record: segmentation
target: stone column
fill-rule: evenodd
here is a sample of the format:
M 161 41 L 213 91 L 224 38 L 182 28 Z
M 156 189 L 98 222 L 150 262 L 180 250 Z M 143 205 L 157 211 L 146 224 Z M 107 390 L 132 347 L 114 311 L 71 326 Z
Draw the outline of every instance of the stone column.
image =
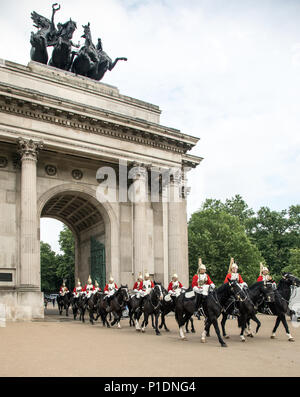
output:
M 131 169 L 128 176 L 134 180 L 134 181 L 129 190 L 130 200 L 132 201 L 133 209 L 133 235 L 134 277 L 136 278 L 140 271 L 143 275 L 146 270 L 151 271 L 148 267 L 148 239 L 147 216 L 147 172 L 146 168 L 138 165 Z
M 169 189 L 168 216 L 168 242 L 169 278 L 169 280 L 174 271 L 177 273 L 184 286 L 188 287 L 189 283 L 188 252 L 187 225 L 186 202 L 182 197 L 182 173 L 180 168 L 176 170 L 171 170 Z
M 21 236 L 20 240 L 21 244 L 20 255 L 20 260 L 21 264 L 20 271 L 20 288 L 40 289 L 40 278 L 39 247 L 37 212 L 37 158 L 38 152 L 42 147 L 42 143 L 27 139 L 19 138 L 18 143 L 19 146 L 18 151 L 21 156 L 22 167 L 21 168 Z

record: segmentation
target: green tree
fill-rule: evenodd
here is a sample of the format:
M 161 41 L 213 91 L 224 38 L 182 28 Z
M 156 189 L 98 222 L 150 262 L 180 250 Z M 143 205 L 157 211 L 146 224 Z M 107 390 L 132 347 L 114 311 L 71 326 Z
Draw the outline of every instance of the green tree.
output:
M 223 283 L 229 267 L 230 257 L 234 257 L 238 265 L 243 278 L 248 284 L 255 283 L 259 270 L 259 264 L 263 259 L 258 249 L 250 240 L 246 234 L 245 228 L 241 223 L 238 216 L 230 214 L 214 202 L 209 207 L 207 202 L 202 209 L 196 212 L 192 215 L 188 225 L 189 247 L 190 279 L 196 273 L 198 266 L 198 258 L 201 257 L 204 264 L 206 264 L 208 272 L 217 285 Z
M 52 251 L 50 245 L 41 241 L 40 246 L 41 268 L 41 290 L 44 292 L 52 292 L 56 291 L 59 286 L 59 280 L 56 273 L 57 267 L 57 261 L 56 252 Z
M 212 209 L 216 211 L 220 211 L 221 210 L 229 214 L 238 218 L 241 223 L 246 225 L 247 221 L 253 217 L 255 213 L 252 209 L 249 208 L 247 204 L 240 195 L 236 195 L 230 199 L 226 199 L 225 203 L 222 203 L 222 201 L 213 199 L 208 199 L 203 203 L 202 209 Z
M 66 279 L 68 287 L 71 288 L 74 284 L 75 262 L 75 245 L 73 233 L 72 234 L 71 230 L 64 225 L 63 229 L 60 233 L 59 240 L 60 248 L 63 254 L 57 255 L 57 261 L 58 265 L 57 267 L 56 274 L 60 280 Z
M 286 267 L 282 269 L 282 272 L 288 272 L 299 278 L 300 278 L 300 248 L 290 249 L 290 254 L 289 263 Z
M 291 206 L 287 212 L 287 210 L 279 211 L 273 211 L 266 207 L 262 207 L 257 213 L 255 217 L 248 221 L 247 226 L 247 231 L 253 243 L 255 243 L 265 259 L 268 267 L 275 278 L 281 278 L 282 269 L 288 266 L 292 248 L 300 248 L 300 206 Z

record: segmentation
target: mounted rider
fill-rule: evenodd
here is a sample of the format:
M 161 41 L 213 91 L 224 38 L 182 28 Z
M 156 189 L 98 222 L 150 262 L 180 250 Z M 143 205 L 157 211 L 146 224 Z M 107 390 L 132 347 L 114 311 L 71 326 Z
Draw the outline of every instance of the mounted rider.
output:
M 263 281 L 267 282 L 271 282 L 274 289 L 275 287 L 276 289 L 276 284 L 272 277 L 269 273 L 269 269 L 261 263 L 260 264 L 260 274 L 257 280 L 257 282 Z
M 83 289 L 83 291 L 86 295 L 87 298 L 90 298 L 92 294 L 95 289 L 95 287 L 92 282 L 91 276 L 89 274 L 89 277 L 87 281 L 87 283 Z
M 142 290 L 143 282 L 143 277 L 141 273 L 140 272 L 136 282 L 135 283 L 133 287 L 133 291 L 135 294 L 136 298 L 140 298 L 140 291 Z
M 230 281 L 236 281 L 239 283 L 240 287 L 246 289 L 248 286 L 246 282 L 244 282 L 241 276 L 238 272 L 238 265 L 234 262 L 234 258 L 231 258 L 229 267 L 227 275 L 224 281 L 224 284 L 229 282 Z M 238 308 L 236 307 L 236 303 L 234 298 L 232 295 L 227 302 L 227 307 L 229 308 L 233 303 L 233 308 L 232 315 L 237 316 L 240 314 Z
M 101 289 L 97 280 L 95 280 L 95 289 L 93 293 L 96 294 L 94 293 L 101 292 Z
M 140 290 L 140 295 L 141 299 L 140 304 L 140 309 L 143 310 L 143 304 L 146 296 L 147 297 L 150 293 L 153 288 L 154 288 L 154 284 L 150 277 L 150 274 L 146 271 L 142 285 Z
M 69 291 L 67 287 L 66 286 L 65 281 L 63 281 L 63 283 L 61 287 L 60 288 L 59 295 L 62 297 L 66 295 Z
M 215 289 L 215 285 L 208 274 L 206 272 L 206 266 L 202 263 L 202 259 L 200 257 L 199 259 L 198 266 L 198 270 L 196 275 L 194 275 L 192 282 L 192 287 L 194 291 L 194 292 L 204 295 L 202 296 L 207 296 L 209 292 L 209 290 Z
M 229 282 L 229 280 L 232 281 L 236 280 L 240 285 L 243 288 L 247 288 L 248 286 L 246 282 L 244 282 L 240 274 L 239 272 L 238 274 L 238 265 L 234 262 L 234 258 L 231 258 L 230 264 L 229 266 L 228 273 L 224 281 L 224 284 Z
M 115 284 L 114 279 L 111 274 L 107 284 L 106 285 L 104 289 L 104 299 L 107 299 L 107 303 L 109 306 L 112 297 L 118 289 L 118 287 L 116 283 Z
M 74 287 L 73 294 L 74 298 L 79 298 L 79 297 L 82 292 L 82 288 L 81 283 L 79 279 L 78 277 L 78 280 L 77 285 L 78 286 Z
M 173 298 L 178 297 L 180 294 L 182 290 L 183 286 L 181 282 L 179 281 L 178 276 L 176 273 L 174 273 L 168 287 L 168 294 Z

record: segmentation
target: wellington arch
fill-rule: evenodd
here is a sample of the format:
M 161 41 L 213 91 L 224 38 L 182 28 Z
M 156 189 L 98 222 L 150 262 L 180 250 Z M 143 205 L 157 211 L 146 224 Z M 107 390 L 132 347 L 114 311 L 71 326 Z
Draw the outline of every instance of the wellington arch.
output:
M 138 274 L 147 270 L 153 278 L 166 286 L 173 271 L 178 272 L 184 284 L 188 285 L 188 252 L 186 204 L 188 191 L 186 184 L 186 171 L 199 165 L 202 159 L 188 153 L 197 143 L 199 139 L 160 124 L 160 110 L 158 106 L 121 94 L 118 88 L 51 67 L 32 62 L 25 66 L 0 59 L 0 279 L 0 303 L 5 305 L 6 316 L 9 320 L 40 318 L 44 316 L 40 274 L 40 218 L 48 217 L 63 221 L 72 231 L 75 238 L 75 276 L 85 282 L 89 274 L 103 284 L 109 275 L 113 275 L 117 283 L 127 284 L 131 287 Z M 97 171 L 103 167 L 112 169 L 116 175 L 115 193 L 117 197 L 126 197 L 128 186 L 120 183 L 125 163 L 127 177 L 133 169 L 137 170 L 131 180 L 146 189 L 147 200 L 143 202 L 133 202 L 129 200 L 99 200 L 99 182 Z M 148 199 L 152 193 L 151 172 L 154 168 L 159 175 L 175 169 L 168 183 L 164 183 L 159 178 L 159 200 L 155 201 Z M 181 197 L 179 201 L 167 201 L 162 199 L 167 192 Z

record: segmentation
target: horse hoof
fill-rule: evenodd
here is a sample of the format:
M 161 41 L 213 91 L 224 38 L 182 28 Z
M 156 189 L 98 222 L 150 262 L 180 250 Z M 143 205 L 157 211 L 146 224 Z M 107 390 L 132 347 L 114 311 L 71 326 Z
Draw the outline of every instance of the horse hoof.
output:
M 193 333 L 196 333 L 196 331 L 194 330 L 190 331 Z
M 287 340 L 290 342 L 294 342 L 296 340 L 292 337 Z
M 183 341 L 187 341 L 187 338 L 185 337 L 181 337 L 180 340 Z
M 221 347 L 228 347 L 226 343 L 222 344 L 221 343 Z
M 225 339 L 230 339 L 230 337 L 231 336 L 227 335 L 223 337 L 225 337 Z
M 203 338 L 201 338 L 201 343 L 206 343 L 206 340 Z
M 161 336 L 161 333 L 160 332 L 156 332 L 157 337 L 158 336 Z
M 165 329 L 166 332 L 170 332 L 170 330 L 169 329 Z
M 240 340 L 243 342 L 247 341 L 245 339 L 245 338 Z
M 274 339 L 275 339 L 275 335 L 274 337 L 273 335 L 269 338 Z

